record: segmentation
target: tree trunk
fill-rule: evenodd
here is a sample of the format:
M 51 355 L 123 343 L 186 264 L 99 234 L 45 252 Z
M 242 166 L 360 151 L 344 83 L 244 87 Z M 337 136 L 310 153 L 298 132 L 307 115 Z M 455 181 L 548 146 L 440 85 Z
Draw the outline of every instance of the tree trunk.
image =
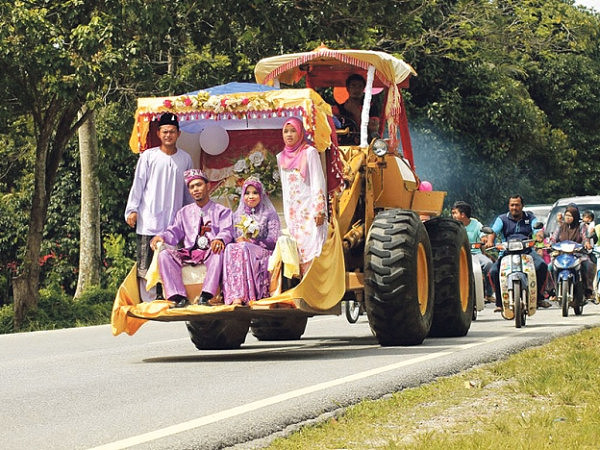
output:
M 81 199 L 80 222 L 80 248 L 78 282 L 74 297 L 78 299 L 88 287 L 100 284 L 101 247 L 100 226 L 100 210 L 98 168 L 98 151 L 94 112 L 90 111 L 88 118 L 78 129 L 79 144 L 81 167 Z M 84 106 L 79 114 L 80 119 L 83 115 L 87 107 Z
M 50 195 L 63 152 L 68 142 L 80 125 L 87 117 L 87 113 L 79 120 L 75 121 L 78 112 L 82 106 L 79 102 L 72 101 L 63 105 L 54 101 L 43 114 L 33 114 L 38 132 L 36 140 L 36 156 L 34 168 L 34 184 L 27 236 L 25 253 L 19 268 L 19 274 L 14 280 L 13 284 L 14 306 L 14 327 L 17 332 L 22 324 L 28 310 L 37 308 L 39 297 L 40 268 L 39 261 L 44 226 L 46 221 Z
M 22 263 L 19 268 L 19 274 L 13 281 L 14 309 L 14 327 L 16 332 L 20 329 L 27 311 L 37 307 L 39 296 L 39 280 L 40 270 L 39 259 L 44 225 L 46 218 L 49 198 L 46 186 L 46 164 L 49 151 L 49 139 L 43 135 L 38 141 L 36 147 L 36 159 L 34 169 L 34 185 L 25 252 Z

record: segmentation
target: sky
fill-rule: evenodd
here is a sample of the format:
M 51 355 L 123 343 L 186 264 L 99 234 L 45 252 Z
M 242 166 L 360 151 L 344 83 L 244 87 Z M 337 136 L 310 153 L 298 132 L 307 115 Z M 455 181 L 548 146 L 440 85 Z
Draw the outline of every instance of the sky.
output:
M 593 8 L 597 11 L 600 12 L 600 0 L 576 0 L 575 3 L 579 5 L 585 6 L 589 8 Z

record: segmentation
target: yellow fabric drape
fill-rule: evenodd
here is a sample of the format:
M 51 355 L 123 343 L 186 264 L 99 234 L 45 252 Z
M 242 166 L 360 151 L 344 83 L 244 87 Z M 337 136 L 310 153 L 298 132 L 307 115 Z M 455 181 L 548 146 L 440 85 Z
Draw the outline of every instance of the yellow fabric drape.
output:
M 150 265 L 146 273 L 145 280 L 146 278 L 146 290 L 148 291 L 158 284 L 161 280 L 160 275 L 158 264 L 158 256 L 160 252 L 160 246 L 157 246 L 157 249 L 153 253 L 153 257 Z
M 112 332 L 115 336 L 123 332 L 132 335 L 148 320 L 142 319 L 129 316 L 128 313 L 131 309 L 141 304 L 139 294 L 137 276 L 137 264 L 134 264 L 129 273 L 118 289 L 113 306 L 111 317 L 111 322 Z M 156 317 L 163 311 L 170 307 L 169 301 L 156 301 L 149 303 L 144 303 L 146 309 L 149 317 Z
M 325 242 L 320 256 L 314 259 L 311 266 L 298 285 L 276 296 L 251 302 L 251 305 L 271 305 L 277 303 L 286 303 L 295 304 L 295 299 L 302 298 L 311 307 L 317 310 L 327 310 L 338 304 L 345 292 L 345 267 L 342 242 L 337 222 L 334 218 L 328 227 L 328 236 Z
M 298 251 L 295 240 L 294 240 L 288 236 L 281 236 L 278 240 L 275 248 L 270 258 L 269 257 L 268 268 L 269 272 L 272 272 L 279 264 L 283 264 L 283 276 L 289 279 L 300 275 L 300 267 Z
M 232 305 L 206 306 L 196 305 L 190 305 L 185 308 L 171 308 L 172 303 L 166 300 L 157 300 L 150 302 L 140 302 L 137 278 L 137 266 L 135 263 L 128 275 L 119 288 L 113 306 L 111 320 L 112 333 L 116 336 L 124 332 L 129 335 L 135 334 L 140 327 L 150 319 L 161 317 L 179 317 L 196 316 L 199 314 L 212 314 L 227 311 L 231 311 L 240 306 Z M 139 317 L 133 317 L 130 313 L 134 315 Z
M 342 242 L 337 221 L 333 218 L 328 229 L 328 236 L 325 242 L 320 256 L 315 259 L 310 268 L 298 285 L 278 295 L 249 303 L 251 307 L 261 308 L 279 303 L 286 303 L 290 305 L 295 305 L 295 300 L 301 298 L 313 309 L 324 311 L 330 309 L 340 301 L 345 292 L 345 267 L 343 253 Z M 149 319 L 175 317 L 189 317 L 207 314 L 213 314 L 247 307 L 234 305 L 224 305 L 214 306 L 192 305 L 182 308 L 171 308 L 172 303 L 165 300 L 158 300 L 151 302 L 140 302 L 137 280 L 137 268 L 135 264 L 119 288 L 113 306 L 111 320 L 112 332 L 115 336 L 123 332 L 131 336 Z M 137 316 L 133 318 L 130 314 Z

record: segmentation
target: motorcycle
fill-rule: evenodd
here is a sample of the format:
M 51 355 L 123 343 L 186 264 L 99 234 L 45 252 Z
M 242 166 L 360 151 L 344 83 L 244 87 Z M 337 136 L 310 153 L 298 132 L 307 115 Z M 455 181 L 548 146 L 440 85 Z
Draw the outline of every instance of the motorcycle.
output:
M 344 306 L 345 316 L 348 322 L 352 324 L 356 323 L 361 315 L 364 313 L 364 303 L 360 297 L 356 293 L 344 300 Z
M 583 279 L 581 258 L 585 252 L 583 245 L 570 240 L 566 240 L 552 244 L 553 256 L 552 265 L 555 272 L 557 291 L 557 296 L 560 302 L 562 311 L 562 316 L 567 317 L 569 313 L 569 306 L 572 306 L 576 315 L 581 315 L 585 304 L 584 293 L 584 283 Z
M 472 265 L 474 277 L 475 288 L 475 298 L 474 307 L 472 315 L 472 321 L 477 319 L 478 312 L 484 310 L 485 298 L 485 293 L 483 273 L 478 259 L 472 254 Z M 482 243 L 471 243 L 471 249 L 482 249 Z
M 593 283 L 594 295 L 594 304 L 600 304 L 600 249 L 600 245 L 598 245 L 593 247 L 592 252 L 596 258 L 596 270 L 594 279 Z
M 518 237 L 511 237 L 507 241 L 496 244 L 495 248 L 504 253 L 500 265 L 500 288 L 503 307 L 502 317 L 508 320 L 515 319 L 515 328 L 520 328 L 526 324 L 526 317 L 534 315 L 537 308 L 537 281 L 533 257 L 526 251 L 534 246 L 535 241 L 531 239 L 522 239 Z

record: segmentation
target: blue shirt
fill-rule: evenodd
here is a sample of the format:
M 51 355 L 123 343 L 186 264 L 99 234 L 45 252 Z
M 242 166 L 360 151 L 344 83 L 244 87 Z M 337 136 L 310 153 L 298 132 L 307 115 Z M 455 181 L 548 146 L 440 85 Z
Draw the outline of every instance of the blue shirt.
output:
M 481 230 L 483 226 L 478 220 L 474 218 L 470 218 L 470 222 L 465 228 L 470 244 L 475 243 L 481 242 L 482 235 Z M 477 248 L 471 248 L 471 254 L 480 254 L 481 250 Z
M 521 219 L 517 220 L 511 216 L 510 211 L 497 217 L 492 226 L 492 229 L 496 235 L 501 233 L 507 240 L 510 236 L 519 235 L 524 239 L 531 238 L 535 224 L 539 222 L 533 213 L 524 211 L 522 215 Z

